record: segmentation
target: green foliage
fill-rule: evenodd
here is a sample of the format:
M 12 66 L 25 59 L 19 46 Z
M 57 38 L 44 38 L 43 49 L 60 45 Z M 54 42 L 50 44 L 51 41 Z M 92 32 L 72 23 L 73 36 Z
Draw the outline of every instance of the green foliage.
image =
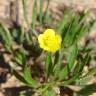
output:
M 92 95 L 95 91 L 96 93 L 96 84 L 89 84 L 91 85 L 81 86 L 80 85 L 81 89 L 82 90 L 80 90 L 73 95 L 75 96 L 87 96 Z
M 48 90 L 45 91 L 42 96 L 56 96 L 53 90 L 48 89 Z
M 53 68 L 52 70 L 53 66 L 52 61 L 52 56 L 50 52 L 47 56 L 46 63 L 46 77 L 48 80 L 49 75 L 52 74 Z
M 32 27 L 35 31 L 36 22 L 38 13 L 37 15 L 37 4 L 36 0 L 34 2 L 33 10 L 32 19 Z
M 68 56 L 67 64 L 60 72 L 59 76 L 59 80 L 62 80 L 71 72 L 72 68 L 74 65 L 75 64 L 78 52 L 77 45 L 75 44 L 73 45 L 71 50 L 72 50 L 70 53 L 69 58 Z
M 25 67 L 24 70 L 24 71 L 23 75 L 22 75 L 15 70 L 13 68 L 13 73 L 15 77 L 16 75 L 16 78 L 28 86 L 33 87 L 31 88 L 36 88 L 37 86 L 37 85 L 36 81 L 32 79 L 31 72 L 29 67 Z
M 87 17 L 88 13 L 83 13 L 83 12 L 79 15 L 75 13 L 71 12 L 68 10 L 66 10 L 62 21 L 60 23 L 60 27 L 58 29 L 61 35 L 62 35 L 63 40 L 62 43 L 63 41 L 62 46 L 64 47 L 65 46 L 69 46 L 74 43 L 76 42 L 74 41 L 80 40 L 81 37 L 88 32 L 89 32 L 90 28 L 93 26 L 94 22 L 95 21 L 87 22 L 86 21 L 86 15 Z
M 8 28 L 3 25 L 1 25 L 0 30 L 0 35 L 2 35 L 2 39 L 3 39 L 4 46 L 6 49 L 7 50 L 11 52 L 12 42 L 13 39 L 10 32 L 9 32 Z
M 37 82 L 36 81 L 32 79 L 31 72 L 30 68 L 26 66 L 25 65 L 24 72 L 24 76 L 25 80 L 29 83 L 29 85 L 33 87 L 37 87 Z
M 23 5 L 24 17 L 25 20 L 28 25 L 29 26 L 30 26 L 29 23 L 27 13 L 28 15 L 28 13 L 27 9 L 28 11 L 27 6 L 27 1 L 26 0 L 22 0 Z
M 42 23 L 43 15 L 43 6 L 44 0 L 40 0 L 40 23 Z
M 13 70 L 14 77 L 15 75 L 17 79 L 26 84 L 27 84 L 27 83 L 23 76 L 19 74 L 16 70 Z
M 15 64 L 24 65 L 25 65 L 26 61 L 26 59 L 25 54 L 26 54 L 22 48 L 21 50 L 17 50 L 14 52 L 14 56 L 13 61 L 17 63 Z

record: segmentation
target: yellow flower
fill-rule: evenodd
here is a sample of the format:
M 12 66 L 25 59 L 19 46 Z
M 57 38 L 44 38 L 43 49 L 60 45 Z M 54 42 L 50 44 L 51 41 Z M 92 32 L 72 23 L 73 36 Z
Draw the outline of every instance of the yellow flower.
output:
M 62 40 L 60 35 L 56 33 L 53 29 L 46 29 L 42 35 L 41 33 L 38 37 L 38 41 L 41 48 L 45 50 L 53 53 L 60 49 L 61 43 Z

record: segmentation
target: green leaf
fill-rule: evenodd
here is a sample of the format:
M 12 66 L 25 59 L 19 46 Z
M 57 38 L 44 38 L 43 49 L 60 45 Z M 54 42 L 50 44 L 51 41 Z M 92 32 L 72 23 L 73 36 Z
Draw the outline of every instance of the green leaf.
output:
M 73 21 L 72 26 L 70 31 L 68 43 L 69 45 L 74 44 L 77 39 L 77 33 L 80 31 L 78 31 L 80 24 L 79 23 L 81 22 L 78 22 L 79 18 L 79 16 L 77 15 L 73 17 L 73 19 L 72 23 Z
M 15 77 L 22 82 L 26 84 L 28 84 L 24 77 L 17 72 L 17 71 L 13 69 L 12 71 Z
M 63 30 L 68 23 L 69 23 L 70 19 L 69 19 L 71 15 L 71 12 L 68 10 L 67 9 L 63 17 L 63 18 L 60 23 L 58 29 L 58 33 L 59 31 L 62 35 L 62 32 L 65 33 Z
M 42 95 L 45 96 L 56 96 L 55 92 L 51 89 L 48 88 L 46 91 L 44 91 Z
M 32 79 L 31 75 L 30 70 L 27 66 L 26 69 L 24 71 L 24 75 L 20 75 L 17 71 L 13 69 L 13 73 L 17 79 L 24 83 L 25 84 L 29 85 L 28 86 L 36 88 L 37 86 L 37 85 L 36 81 Z
M 27 7 L 28 9 L 27 4 L 27 0 L 22 0 L 23 5 L 24 17 L 25 20 L 28 26 L 30 27 L 29 21 L 28 18 L 28 11 Z
M 72 18 L 72 20 L 70 22 L 66 31 L 65 37 L 63 39 L 63 44 L 69 45 L 69 40 L 72 38 L 70 38 L 73 33 L 71 29 L 72 29 L 72 25 L 73 25 L 74 18 Z
M 21 50 L 16 50 L 16 52 L 14 52 L 14 56 L 13 61 L 15 61 L 17 64 L 22 65 L 26 65 L 23 63 L 27 62 L 25 61 L 26 57 L 25 59 L 25 54 L 26 54 L 24 49 L 19 49 Z
M 46 60 L 46 66 L 45 64 L 46 70 L 46 76 L 48 79 L 48 76 L 52 73 L 53 69 L 52 60 L 52 54 L 50 53 L 48 53 Z
M 42 25 L 43 13 L 43 6 L 44 0 L 40 0 L 40 22 Z
M 67 77 L 68 73 L 68 69 L 66 65 L 59 73 L 59 81 L 63 80 Z
M 53 26 L 53 18 L 51 17 L 50 16 L 48 11 L 47 10 L 44 14 L 42 22 L 44 23 L 42 24 L 47 24 L 47 26 Z
M 43 14 L 43 19 L 42 17 L 43 21 L 42 19 L 43 24 L 47 24 L 51 26 L 53 21 L 52 22 L 52 18 L 50 17 L 48 9 L 50 0 L 47 0 L 46 3 L 47 3 L 46 6 L 45 12 Z
M 77 58 L 78 51 L 76 42 L 72 47 L 69 57 L 67 61 L 67 65 L 60 71 L 59 78 L 60 81 L 65 79 L 70 72 L 71 72 L 72 68 L 74 65 Z
M 37 9 L 36 10 L 34 10 L 34 7 L 35 5 L 33 7 L 33 11 L 34 13 L 32 13 L 32 22 L 33 22 L 33 26 L 31 26 L 31 25 L 28 19 L 28 15 L 27 14 L 28 13 L 27 5 L 26 4 L 27 4 L 27 0 L 22 0 L 23 3 L 23 10 L 24 10 L 24 18 L 30 30 L 30 31 L 26 33 L 25 36 L 29 44 L 32 43 L 32 33 L 35 28 L 35 24 L 36 22 L 34 22 L 35 21 L 35 17 L 34 16 L 35 16 L 35 14 L 37 12 Z M 21 33 L 22 33 L 21 35 L 21 38 L 23 37 L 24 34 L 23 34 L 24 30 L 22 26 Z M 36 3 L 36 0 L 35 0 Z M 34 18 L 33 17 L 34 17 Z M 32 27 L 32 28 L 31 28 Z M 33 27 L 34 27 L 34 28 Z M 22 40 L 22 39 L 21 40 Z
M 18 29 L 19 33 L 18 31 L 18 38 L 20 43 L 23 43 L 24 39 L 24 27 L 22 25 L 19 31 Z
M 63 50 L 61 49 L 55 54 L 55 58 L 54 62 L 55 64 L 53 68 L 55 68 L 53 70 L 55 77 L 55 79 L 58 79 L 59 74 L 61 70 L 62 59 L 63 55 Z M 56 61 L 56 59 L 57 59 L 57 60 Z M 57 63 L 56 64 L 56 62 L 57 62 Z
M 88 22 L 88 24 L 85 24 L 83 21 L 83 25 L 82 23 L 78 31 L 78 39 L 79 39 L 83 36 L 88 32 L 90 32 L 91 29 L 94 25 L 96 21 L 94 20 L 90 21 L 92 22 Z
M 78 31 L 77 30 L 79 26 L 78 19 L 79 21 L 79 16 L 77 14 L 73 14 L 73 15 L 70 20 L 69 25 L 69 26 L 66 31 L 65 38 L 63 39 L 63 43 L 67 44 L 68 45 L 72 45 L 74 42 L 75 44 L 75 42 L 77 38 L 77 33 Z
M 80 91 L 76 92 L 77 94 L 77 96 L 89 96 L 96 92 L 96 84 L 89 84 L 91 85 L 81 86 L 82 87 Z
M 7 51 L 11 52 L 12 50 L 11 51 L 12 45 L 13 41 L 12 43 L 13 39 L 10 32 L 6 26 L 2 25 L 1 24 L 0 33 L 3 39 L 4 47 L 5 47 Z
M 72 47 L 72 50 L 68 59 L 67 64 L 69 71 L 71 71 L 72 67 L 73 67 L 75 62 L 77 58 L 78 50 L 76 42 Z
M 72 84 L 70 83 L 75 82 L 75 80 L 79 78 L 80 74 L 81 74 L 84 67 L 89 61 L 90 59 L 89 55 L 87 54 L 80 64 L 78 65 L 75 71 L 73 76 L 68 80 L 64 81 L 64 84 Z
M 22 65 L 22 58 L 20 54 L 16 54 L 18 55 L 14 57 L 15 62 L 18 64 Z
M 87 75 L 89 76 L 83 77 L 81 78 L 76 81 L 77 83 L 77 85 L 82 86 L 83 84 L 83 86 L 87 84 L 89 84 L 87 83 L 91 81 L 89 80 L 91 80 L 93 76 L 91 75 Z
M 11 34 L 7 28 L 7 26 L 6 28 L 3 24 L 2 27 L 4 31 L 3 32 L 5 33 L 3 33 L 5 36 L 6 43 L 11 45 L 12 43 L 12 39 L 13 41 Z
M 88 12 L 84 13 L 86 12 L 81 12 L 79 17 L 80 17 L 78 22 L 80 22 L 80 23 L 85 19 L 88 14 Z
M 37 15 L 37 1 L 36 3 L 37 0 L 34 1 L 32 16 L 32 29 L 35 30 L 35 28 L 37 17 L 38 13 Z
M 33 87 L 37 87 L 37 82 L 35 80 L 34 81 L 32 77 L 30 68 L 26 65 L 24 69 L 24 77 L 27 82 Z
M 31 32 L 27 32 L 25 35 L 25 39 L 27 43 L 27 44 L 31 45 L 32 43 L 32 36 Z
M 59 51 L 58 50 L 55 54 L 54 59 L 54 67 L 58 62 L 60 53 L 59 55 Z
M 78 73 L 73 76 L 73 77 L 66 81 L 64 81 L 64 85 L 68 84 L 72 84 L 70 83 L 75 82 L 76 78 L 77 80 L 80 75 L 80 73 Z
M 90 57 L 88 53 L 87 53 L 85 57 L 83 58 L 85 59 L 81 59 L 81 62 L 78 67 L 78 72 L 80 72 L 81 73 L 84 67 L 88 62 L 89 64 L 90 58 Z
M 86 25 L 86 26 L 82 24 L 79 29 L 78 32 L 79 32 L 78 35 L 78 39 L 79 39 L 87 33 L 88 31 L 89 26 Z
M 89 61 L 90 59 L 90 57 L 87 53 L 84 59 L 83 59 L 79 65 L 80 66 L 76 66 L 78 67 L 76 72 L 73 77 L 69 80 L 70 83 L 76 80 L 80 75 L 81 74 L 84 67 Z

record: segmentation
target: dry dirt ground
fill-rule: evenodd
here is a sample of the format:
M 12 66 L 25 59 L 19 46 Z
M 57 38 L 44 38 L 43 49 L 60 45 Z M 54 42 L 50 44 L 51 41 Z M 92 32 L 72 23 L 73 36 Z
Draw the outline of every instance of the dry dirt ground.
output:
M 11 23 L 15 23 L 14 22 L 18 24 L 20 24 L 24 23 L 24 16 L 23 11 L 22 0 L 0 0 L 0 22 L 1 22 L 9 26 L 13 24 Z M 96 15 L 96 9 L 95 11 L 96 7 L 96 0 L 49 0 L 51 1 L 49 7 L 52 11 L 53 10 L 52 16 L 53 15 L 54 15 L 55 12 L 58 11 L 58 8 L 61 9 L 59 8 L 65 5 L 68 6 L 73 6 L 74 8 L 74 9 L 78 10 L 76 9 L 80 10 L 87 9 L 85 10 L 92 9 L 92 11 L 94 11 Z M 32 18 L 32 8 L 34 0 L 27 0 L 26 7 L 27 5 L 27 15 L 30 23 L 32 21 L 31 16 Z M 46 1 L 44 4 L 44 9 L 46 6 Z M 40 0 L 38 0 L 38 7 L 39 5 Z M 45 1 L 47 0 L 43 0 Z

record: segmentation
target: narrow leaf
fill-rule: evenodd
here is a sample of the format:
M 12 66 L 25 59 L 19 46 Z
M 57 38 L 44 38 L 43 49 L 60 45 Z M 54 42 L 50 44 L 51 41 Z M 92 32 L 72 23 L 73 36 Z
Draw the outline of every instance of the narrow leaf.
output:
M 43 4 L 44 0 L 40 0 L 40 22 L 42 25 L 43 13 Z
M 25 54 L 26 54 L 23 49 L 19 49 L 21 50 L 16 50 L 16 52 L 14 52 L 14 56 L 13 61 L 14 61 L 18 64 L 20 65 L 24 65 L 25 61 L 26 57 L 25 59 Z
M 47 56 L 46 61 L 46 66 L 45 64 L 46 68 L 46 76 L 48 79 L 48 76 L 52 73 L 53 69 L 52 60 L 52 56 L 50 52 Z
M 23 76 L 19 74 L 16 70 L 13 69 L 12 71 L 15 77 L 22 82 L 26 84 L 28 84 Z
M 3 24 L 2 27 L 4 31 L 3 31 L 5 34 L 6 38 L 5 39 L 7 43 L 8 41 L 8 44 L 12 44 L 12 38 L 11 34 L 7 28 L 7 26 L 6 28 Z
M 75 62 L 77 58 L 78 50 L 76 42 L 72 47 L 72 50 L 68 59 L 67 64 L 69 71 L 71 71 L 72 67 L 73 67 Z
M 68 69 L 66 65 L 60 72 L 59 75 L 59 81 L 63 80 L 67 77 L 68 73 Z
M 36 3 L 37 0 L 34 1 L 32 16 L 32 29 L 35 30 L 35 28 L 37 17 L 37 1 Z
M 56 96 L 55 92 L 51 89 L 48 89 L 43 92 L 43 96 Z
M 35 80 L 34 81 L 32 77 L 30 68 L 26 65 L 24 71 L 24 77 L 27 82 L 33 87 L 37 87 L 37 82 Z
M 77 58 L 78 51 L 77 46 L 77 44 L 74 44 L 72 47 L 72 49 L 67 62 L 67 65 L 60 71 L 59 78 L 60 81 L 65 79 L 70 72 L 71 72 L 72 68 L 73 67 L 75 62 Z

